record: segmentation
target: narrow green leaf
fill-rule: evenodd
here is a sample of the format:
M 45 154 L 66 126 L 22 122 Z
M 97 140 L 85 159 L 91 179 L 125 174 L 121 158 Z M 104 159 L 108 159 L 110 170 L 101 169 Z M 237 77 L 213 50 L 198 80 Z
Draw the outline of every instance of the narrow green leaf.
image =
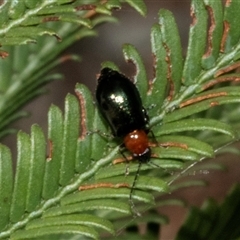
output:
M 69 224 L 71 225 L 59 226 L 47 227 L 36 229 L 24 230 L 20 230 L 11 235 L 11 240 L 29 239 L 33 239 L 39 237 L 50 236 L 56 234 L 67 234 L 65 233 L 72 234 L 77 234 L 92 238 L 93 239 L 99 239 L 98 233 L 92 228 L 90 227 L 78 225 L 73 225 Z M 52 237 L 48 238 L 51 239 L 51 238 Z
M 11 63 L 13 68 L 16 73 L 20 73 L 16 75 L 20 76 L 18 75 L 25 69 L 26 65 L 26 61 L 22 61 L 23 56 L 30 56 L 32 53 L 32 51 L 30 47 L 28 46 L 16 46 L 14 47 L 4 47 L 4 49 L 11 49 L 12 53 L 10 53 L 10 55 L 6 60 L 10 57 L 11 59 L 11 54 L 13 58 Z M 9 80 L 11 78 L 8 78 L 8 82 Z
M 171 188 L 170 188 L 172 192 L 180 189 L 185 188 L 200 186 L 205 186 L 208 184 L 204 181 L 202 180 L 188 180 L 190 181 L 185 181 L 178 183 L 173 183 L 175 184 L 171 185 Z
M 9 6 L 10 8 L 11 1 L 4 1 L 0 6 L 0 13 L 1 11 L 0 18 L 0 23 L 1 27 L 9 18 L 8 13 Z
M 38 3 L 39 5 L 42 0 L 35 1 L 29 0 L 24 0 L 26 7 L 31 9 L 37 7 Z
M 172 83 L 174 87 L 174 93 L 177 94 L 180 88 L 181 84 L 182 77 L 183 63 L 182 51 L 181 42 L 179 34 L 176 23 L 174 19 L 173 15 L 170 11 L 163 9 L 162 8 L 159 12 L 159 23 L 161 27 L 162 39 L 162 43 L 167 53 L 167 59 L 169 67 L 168 68 L 168 77 L 171 85 Z
M 169 187 L 168 187 L 167 183 L 163 180 L 162 179 L 150 176 L 145 176 L 140 174 L 140 176 L 139 176 L 135 185 L 134 188 L 138 189 L 147 190 L 151 190 L 161 192 L 167 192 Z M 127 183 L 129 184 L 129 188 L 131 188 L 134 180 L 135 178 L 135 174 L 132 176 L 122 176 L 104 179 L 105 180 L 100 180 L 101 184 L 103 182 L 116 184 L 121 183 Z
M 82 173 L 89 167 L 91 163 L 90 153 L 91 147 L 91 141 L 90 136 L 87 136 L 84 140 L 79 139 L 77 145 L 76 163 L 76 169 L 75 167 L 76 172 L 81 173 Z
M 0 138 L 2 138 L 6 136 L 6 135 L 15 134 L 17 133 L 17 130 L 13 128 L 8 128 L 8 129 L 1 131 Z M 18 118 L 24 117 L 22 116 Z M 24 115 L 27 116 L 27 114 Z
M 147 90 L 148 90 L 148 81 L 146 72 L 145 67 L 143 63 L 142 59 L 137 50 L 134 46 L 129 44 L 125 44 L 123 47 L 123 53 L 124 57 L 127 62 L 131 62 L 135 65 L 136 69 L 136 74 L 134 77 L 134 81 L 140 93 L 142 101 L 145 102 Z
M 49 150 L 48 157 L 46 163 L 44 176 L 43 191 L 42 195 L 44 199 L 48 199 L 51 198 L 59 187 L 59 178 L 60 172 L 55 169 L 60 169 L 61 163 L 60 158 L 61 160 L 62 155 L 63 133 L 63 119 L 61 110 L 57 107 L 53 105 L 52 105 L 49 110 L 48 115 L 48 130 Z
M 166 206 L 179 206 L 184 207 L 186 206 L 186 202 L 182 200 L 177 198 L 178 199 L 174 198 L 169 198 L 171 199 L 162 199 L 157 201 L 156 206 L 161 206 L 159 207 Z
M 90 28 L 92 27 L 92 23 L 91 20 L 84 18 L 80 18 L 80 17 L 73 14 L 67 13 L 58 13 L 57 15 L 51 16 L 50 17 L 45 15 L 32 17 L 29 19 L 24 20 L 21 25 L 24 26 L 29 26 L 41 24 L 45 22 L 56 21 L 66 22 L 79 24 L 84 26 Z
M 176 110 L 166 115 L 165 119 L 164 117 L 164 122 L 170 122 L 187 117 L 188 116 L 192 116 L 192 115 L 209 109 L 215 106 L 219 106 L 223 104 L 238 103 L 240 100 L 239 95 L 240 97 L 240 87 L 236 86 L 228 86 L 203 92 L 203 93 L 196 95 L 192 99 L 200 98 L 202 97 L 204 100 L 204 96 L 210 96 L 216 94 L 216 96 L 219 94 L 224 94 L 221 96 L 217 97 L 213 97 L 187 106 L 180 109 L 176 109 Z M 191 99 L 187 99 L 186 101 L 191 100 Z
M 19 119 L 20 118 L 28 117 L 29 115 L 29 113 L 25 111 L 19 111 L 21 112 L 17 112 L 11 116 L 12 117 L 8 119 L 11 121 L 14 121 Z M 8 128 L 6 129 L 1 131 L 1 132 L 0 136 L 2 137 L 8 134 L 15 134 L 19 131 L 16 129 L 12 128 Z
M 201 173 L 202 172 L 204 173 L 206 169 L 206 172 L 209 172 L 210 170 L 219 171 L 223 171 L 227 170 L 227 168 L 224 164 L 217 162 L 207 162 L 207 161 L 199 165 L 195 165 L 194 167 L 194 171 L 197 171 Z
M 10 209 L 11 203 L 13 184 L 13 177 L 12 162 L 10 150 L 5 146 L 4 145 L 0 145 L 0 195 L 0 207 L 1 211 L 0 226 L 0 230 L 4 229 L 4 227 L 8 224 L 9 220 Z
M 79 173 L 83 173 L 89 165 L 90 163 L 92 151 L 91 152 L 92 141 L 91 141 L 94 133 L 92 134 L 88 134 L 88 132 L 94 131 L 98 130 L 93 128 L 92 124 L 92 119 L 94 119 L 95 109 L 91 93 L 88 88 L 84 85 L 78 83 L 75 88 L 76 95 L 77 95 L 79 100 L 80 106 L 80 135 L 78 139 L 77 148 L 75 167 L 75 171 Z
M 0 42 L 2 46 L 20 45 L 21 44 L 35 43 L 36 41 L 36 40 L 30 37 L 19 37 L 15 36 L 17 37 L 8 37 L 0 38 Z
M 24 13 L 26 8 L 25 3 L 24 1 L 11 1 L 11 4 L 8 11 L 9 17 L 13 19 L 17 19 L 21 17 Z
M 75 169 L 75 163 L 77 146 L 77 142 L 79 135 L 79 115 L 80 117 L 79 108 L 79 104 L 75 96 L 68 94 L 65 100 L 65 113 L 63 127 L 63 144 L 61 160 L 60 178 L 59 183 L 64 186 L 71 180 L 74 175 Z
M 30 159 L 31 157 L 29 153 L 31 152 L 31 145 L 29 136 L 25 133 L 21 132 L 18 133 L 17 146 L 18 155 L 17 158 L 17 166 L 15 179 L 14 184 L 14 188 L 11 207 L 10 218 L 11 222 L 16 222 L 20 220 L 25 212 L 27 194 L 28 192 L 28 188 L 27 188 L 29 181 L 29 177 Z
M 154 76 L 151 82 L 150 83 L 150 87 L 149 91 L 150 93 L 146 99 L 146 106 L 150 106 L 154 103 L 156 105 L 156 109 L 161 109 L 163 101 L 164 101 L 166 93 L 167 81 L 167 72 L 168 68 L 166 60 L 166 51 L 162 44 L 162 35 L 159 24 L 154 24 L 151 29 L 151 44 L 152 52 L 154 60 Z M 158 98 L 156 102 L 155 96 L 156 96 L 157 94 Z
M 193 152 L 183 149 L 176 147 L 170 147 L 168 148 L 155 148 L 153 152 L 153 153 L 157 155 L 159 159 L 163 158 L 164 159 L 172 159 L 187 160 L 194 161 L 199 160 L 200 156 L 197 153 Z
M 161 179 L 150 176 L 144 176 L 140 174 L 140 175 L 137 180 L 135 185 L 134 188 L 139 189 L 147 190 L 151 190 L 159 192 L 168 192 L 169 188 L 169 187 L 165 181 Z M 117 183 L 122 181 L 123 180 L 120 180 L 125 178 L 125 182 L 129 183 L 131 189 L 135 176 L 134 174 L 134 176 L 122 177 L 117 177 L 105 180 L 107 181 L 109 180 Z
M 212 94 L 223 93 L 227 95 L 225 96 L 238 96 L 239 98 L 240 94 L 240 86 L 227 86 L 225 87 L 218 87 L 218 88 L 206 91 L 203 92 L 194 96 L 194 98 L 197 97 L 206 96 Z M 213 98 L 212 98 L 213 100 L 215 99 Z
M 57 216 L 68 214 L 78 213 L 85 212 L 90 210 L 94 210 L 98 209 L 116 211 L 125 214 L 130 214 L 130 208 L 129 204 L 115 200 L 103 199 L 99 199 L 101 200 L 91 200 L 74 204 L 67 205 L 65 206 L 55 207 L 50 209 L 45 212 L 44 211 L 43 218 Z M 127 194 L 127 192 L 125 193 L 126 197 L 129 196 L 129 190 Z
M 228 52 L 233 49 L 231 48 L 234 46 L 239 42 L 240 34 L 240 32 L 238 22 L 239 16 L 240 2 L 237 0 L 231 0 L 233 1 L 228 1 L 225 6 L 224 13 L 224 20 L 227 25 L 226 27 L 225 25 L 225 31 L 227 31 L 227 36 L 224 47 L 225 47 L 225 52 Z
M 168 114 L 164 119 L 164 121 L 169 122 L 178 121 L 176 120 L 182 119 L 197 113 L 207 110 L 213 106 L 212 103 L 217 103 L 217 105 L 225 104 L 230 103 L 239 102 L 239 99 L 235 97 L 222 97 L 218 98 L 214 98 L 214 100 L 207 100 L 200 102 L 199 103 L 190 105 L 180 109 L 175 110 L 175 111 Z
M 95 111 L 95 114 L 93 122 L 93 129 L 95 129 L 99 132 L 93 133 L 92 134 L 92 139 L 91 137 L 92 143 L 91 142 L 92 146 L 97 146 L 97 149 L 91 153 L 91 159 L 96 160 L 103 157 L 107 154 L 107 150 L 109 147 L 107 144 L 109 140 L 113 140 L 113 138 L 114 137 L 104 136 L 104 134 L 108 134 L 109 130 L 104 118 L 104 121 L 100 112 L 96 107 Z
M 202 57 L 204 53 L 206 44 L 207 30 L 207 12 L 204 4 L 203 1 L 196 0 L 192 0 L 191 7 L 192 24 L 191 24 L 190 28 L 188 44 L 187 53 L 184 65 L 183 72 L 182 80 L 184 84 L 188 86 L 193 83 L 196 82 L 196 78 L 199 76 L 201 69 L 202 71 L 201 65 Z
M 147 13 L 147 8 L 143 0 L 133 1 L 135 0 L 125 0 L 125 2 L 126 2 L 131 6 L 143 16 L 145 16 Z
M 111 23 L 117 23 L 118 21 L 119 20 L 115 17 L 106 15 L 103 15 L 99 16 L 99 17 L 92 20 L 92 26 L 95 27 L 100 24 L 108 22 Z M 97 35 L 96 31 L 94 31 L 95 33 L 95 35 Z
M 109 9 L 120 9 L 121 8 L 121 4 L 119 0 L 108 0 L 106 4 L 106 7 Z
M 110 61 L 105 61 L 101 63 L 101 69 L 106 68 L 106 67 L 116 71 L 120 72 L 120 71 L 117 65 L 114 63 Z
M 129 197 L 130 192 L 130 188 L 108 188 L 100 187 L 98 188 L 90 189 L 81 191 L 77 193 L 65 197 L 61 200 L 61 204 L 64 206 L 65 205 L 69 205 L 82 202 L 85 202 L 86 200 L 91 201 L 94 199 L 107 199 L 111 198 L 122 199 L 128 199 Z M 152 199 L 151 195 L 145 192 L 140 192 L 143 193 L 144 197 L 145 198 Z M 137 191 L 135 193 L 139 195 L 140 191 Z M 129 180 L 133 180 L 132 178 Z M 104 181 L 107 182 L 107 180 Z
M 5 50 L 8 51 L 9 55 L 9 56 L 5 59 L 0 58 L 0 64 L 1 74 L 0 85 L 0 89 L 1 93 L 4 93 L 8 88 L 10 84 L 9 78 L 10 79 L 11 79 L 13 70 L 14 69 L 12 65 L 13 61 L 14 63 L 14 58 L 13 54 L 14 52 L 12 48 L 8 47 L 6 47 Z M 5 96 L 3 95 L 1 95 L 1 98 Z
M 112 234 L 114 234 L 114 230 L 113 226 L 111 222 L 105 219 L 98 217 L 94 215 L 86 214 L 73 214 L 71 215 L 61 216 L 45 218 L 46 219 L 37 219 L 33 221 L 29 224 L 26 227 L 27 230 L 30 229 L 48 227 L 54 226 L 73 225 L 83 225 L 100 228 L 105 230 Z
M 34 26 L 36 27 L 21 27 L 13 28 L 8 31 L 6 35 L 6 39 L 7 38 L 13 37 L 11 38 L 20 37 L 20 38 L 22 37 L 35 39 L 37 35 L 38 36 L 41 36 L 46 34 L 52 36 L 57 36 L 56 32 L 49 28 L 43 27 L 38 27 Z
M 195 138 L 190 137 L 186 136 L 172 135 L 169 136 L 162 136 L 158 139 L 162 142 L 161 143 L 167 142 L 171 142 L 175 143 L 184 144 L 187 146 L 187 150 L 192 151 L 203 156 L 209 157 L 213 157 L 214 153 L 213 147 L 208 144 Z
M 220 1 L 204 0 L 204 2 L 207 8 L 210 19 L 210 26 L 208 32 L 208 48 L 204 55 L 202 60 L 202 64 L 203 68 L 208 69 L 214 66 L 219 55 L 222 34 L 223 32 L 223 26 L 222 28 L 223 20 L 223 15 L 222 2 Z
M 185 131 L 203 131 L 207 130 L 216 131 L 230 136 L 235 139 L 236 134 L 231 126 L 225 123 L 212 119 L 197 118 L 195 119 L 190 119 L 180 120 L 175 122 L 167 123 L 161 126 L 162 127 L 157 129 L 154 132 L 156 136 L 168 134 Z
M 70 14 L 65 13 L 63 14 L 64 13 L 60 14 L 56 17 L 59 17 L 59 20 L 65 22 L 75 23 L 79 25 L 82 25 L 86 27 L 91 28 L 93 27 L 92 24 L 91 20 L 87 18 L 81 18 L 78 16 Z
M 166 169 L 180 169 L 183 167 L 183 163 L 179 161 L 171 159 L 162 159 L 152 158 L 150 162 L 147 164 L 142 164 L 141 167 L 141 173 L 145 170 L 153 169 L 157 168 L 158 174 L 159 176 L 163 175 L 166 171 Z M 95 175 L 95 179 L 101 179 L 108 178 L 121 175 L 126 174 L 127 163 L 124 163 L 120 164 L 116 164 L 99 170 Z M 129 173 L 134 173 L 137 171 L 138 167 L 138 163 L 136 160 L 135 162 L 131 162 L 128 169 Z
M 72 0 L 59 0 L 55 3 L 57 3 L 57 5 L 63 5 L 64 7 L 64 4 L 68 3 L 72 3 Z
M 61 13 L 72 13 L 76 12 L 76 9 L 71 5 L 68 4 L 64 5 L 53 5 L 48 7 L 42 8 L 39 12 L 38 10 L 38 14 L 39 16 L 44 15 L 47 17 L 49 14 L 50 16 L 54 14 L 58 15 L 56 14 Z M 28 0 L 30 1 L 32 0 Z
M 42 198 L 42 192 L 43 180 L 44 172 L 46 157 L 46 145 L 44 136 L 42 130 L 37 125 L 33 125 L 31 131 L 31 154 L 30 165 L 28 170 L 29 172 L 29 181 L 27 190 L 28 190 L 27 194 L 26 205 L 26 211 L 30 212 L 34 210 L 37 205 L 39 205 Z
M 93 9 L 98 13 L 102 14 L 111 15 L 112 13 L 111 14 L 111 10 L 108 9 L 106 5 L 99 4 L 95 4 L 96 7 Z

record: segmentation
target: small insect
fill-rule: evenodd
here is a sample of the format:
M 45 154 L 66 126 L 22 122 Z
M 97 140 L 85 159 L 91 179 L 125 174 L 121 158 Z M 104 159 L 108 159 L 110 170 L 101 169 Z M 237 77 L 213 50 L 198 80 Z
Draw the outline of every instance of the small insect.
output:
M 134 159 L 138 160 L 139 164 L 132 186 L 129 199 L 133 210 L 135 209 L 132 197 L 133 189 L 136 183 L 140 170 L 141 164 L 149 162 L 151 155 L 151 149 L 149 145 L 148 132 L 149 134 L 149 118 L 146 111 L 142 105 L 140 95 L 134 83 L 122 74 L 109 68 L 104 68 L 101 72 L 96 91 L 96 97 L 101 113 L 111 127 L 114 136 L 121 139 L 125 148 L 131 153 Z

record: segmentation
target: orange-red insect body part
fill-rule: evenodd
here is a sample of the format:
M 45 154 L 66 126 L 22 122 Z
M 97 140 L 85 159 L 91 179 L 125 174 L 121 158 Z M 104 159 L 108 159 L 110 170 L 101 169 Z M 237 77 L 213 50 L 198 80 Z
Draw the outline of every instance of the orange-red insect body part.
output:
M 135 131 L 131 132 L 124 137 L 124 144 L 127 149 L 131 152 L 134 158 L 136 158 L 142 162 L 148 162 L 150 158 L 151 154 L 151 150 L 149 147 L 149 142 L 148 137 L 145 131 L 143 130 L 133 130 Z

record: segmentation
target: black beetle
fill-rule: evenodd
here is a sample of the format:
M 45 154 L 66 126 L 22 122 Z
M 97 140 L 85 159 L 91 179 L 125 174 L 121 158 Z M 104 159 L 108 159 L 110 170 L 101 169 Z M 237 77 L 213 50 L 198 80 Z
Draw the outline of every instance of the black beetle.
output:
M 148 134 L 149 130 L 148 128 L 149 118 L 144 108 L 138 91 L 134 83 L 122 74 L 109 68 L 103 68 L 99 77 L 96 92 L 96 97 L 98 105 L 103 116 L 111 127 L 114 135 L 115 136 L 123 139 L 124 146 L 132 153 L 133 157 L 143 163 L 150 161 L 151 149 L 149 146 Z

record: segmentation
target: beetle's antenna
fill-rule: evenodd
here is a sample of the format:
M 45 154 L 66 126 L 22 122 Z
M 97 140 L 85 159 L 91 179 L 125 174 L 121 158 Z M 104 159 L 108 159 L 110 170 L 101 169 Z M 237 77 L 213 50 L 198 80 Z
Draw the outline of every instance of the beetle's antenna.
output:
M 134 188 L 136 184 L 137 180 L 138 179 L 140 170 L 142 163 L 140 160 L 139 163 L 137 171 L 134 178 L 132 186 L 130 191 L 129 200 L 131 207 L 133 214 L 134 212 L 135 217 L 140 217 L 141 215 L 141 213 L 137 210 L 133 201 L 133 194 Z

